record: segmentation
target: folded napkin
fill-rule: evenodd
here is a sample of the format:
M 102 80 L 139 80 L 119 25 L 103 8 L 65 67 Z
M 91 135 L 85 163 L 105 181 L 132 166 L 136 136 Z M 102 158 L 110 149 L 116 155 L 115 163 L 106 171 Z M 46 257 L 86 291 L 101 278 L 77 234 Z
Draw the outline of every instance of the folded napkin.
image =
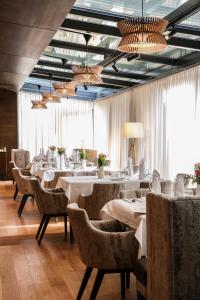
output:
M 158 171 L 156 170 L 153 171 L 152 180 L 152 192 L 159 193 L 161 193 L 161 188 L 160 179 L 160 175 Z
M 139 167 L 139 179 L 142 180 L 145 178 L 145 161 L 143 158 L 140 162 Z

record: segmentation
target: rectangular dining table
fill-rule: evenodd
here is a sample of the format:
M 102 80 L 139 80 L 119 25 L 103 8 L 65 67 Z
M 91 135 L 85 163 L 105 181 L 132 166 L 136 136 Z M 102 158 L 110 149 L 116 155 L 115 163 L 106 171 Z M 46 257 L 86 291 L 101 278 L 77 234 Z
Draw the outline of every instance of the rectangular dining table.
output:
M 78 202 L 79 197 L 81 194 L 88 195 L 92 193 L 94 184 L 123 184 L 123 188 L 128 189 L 135 189 L 139 188 L 140 184 L 140 180 L 135 176 L 124 178 L 119 178 L 105 177 L 101 179 L 100 179 L 96 176 L 78 176 L 74 177 L 60 177 L 57 184 L 56 188 L 63 188 L 63 189 L 66 193 L 67 197 L 69 198 L 70 202 Z
M 136 198 L 132 200 L 128 199 L 116 199 L 112 200 L 105 204 L 103 208 L 101 209 L 100 214 L 101 219 L 109 219 L 113 218 L 130 227 L 135 230 L 135 236 L 139 242 L 140 246 L 139 252 L 139 256 L 147 256 L 147 245 L 146 222 L 146 196 L 141 198 Z

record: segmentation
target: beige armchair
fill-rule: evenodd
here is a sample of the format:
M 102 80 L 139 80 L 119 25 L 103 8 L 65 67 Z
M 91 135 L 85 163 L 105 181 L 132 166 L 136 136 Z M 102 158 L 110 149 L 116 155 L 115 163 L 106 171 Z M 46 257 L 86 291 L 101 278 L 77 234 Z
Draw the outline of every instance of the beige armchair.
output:
M 125 294 L 125 273 L 133 271 L 133 267 L 137 258 L 138 252 L 138 242 L 135 237 L 133 231 L 123 232 L 120 223 L 114 220 L 104 221 L 90 221 L 85 210 L 79 208 L 77 204 L 73 202 L 73 204 L 68 205 L 68 212 L 70 220 L 76 240 L 77 240 L 81 258 L 83 262 L 87 267 L 78 293 L 77 300 L 81 299 L 86 286 L 92 272 L 93 268 L 97 268 L 98 270 L 89 300 L 95 300 L 100 286 L 105 273 L 121 273 L 121 294 L 123 298 Z
M 57 217 L 62 216 L 64 217 L 64 221 L 65 235 L 67 238 L 67 209 L 68 199 L 65 193 L 62 189 L 46 190 L 42 188 L 39 180 L 35 178 L 34 178 L 30 180 L 30 182 L 31 186 L 36 203 L 39 211 L 42 215 L 41 223 L 40 224 L 36 237 L 38 244 L 40 244 L 42 240 L 48 224 L 51 217 Z M 71 243 L 73 240 L 73 236 L 72 231 L 70 226 L 70 237 Z
M 22 175 L 20 170 L 18 169 L 20 168 L 13 168 L 12 170 L 14 178 L 14 179 L 16 182 L 17 187 L 18 191 L 19 192 L 23 195 L 18 211 L 18 216 L 20 217 L 23 211 L 25 205 L 27 201 L 28 197 L 32 197 L 33 199 L 33 195 L 30 183 L 30 180 L 31 176 L 26 176 Z
M 119 198 L 119 193 L 122 185 L 120 184 L 94 184 L 93 188 L 93 192 L 89 195 L 80 195 L 78 202 L 79 207 L 85 209 L 88 215 L 89 219 L 98 220 L 100 211 L 105 204 L 110 201 L 110 200 Z

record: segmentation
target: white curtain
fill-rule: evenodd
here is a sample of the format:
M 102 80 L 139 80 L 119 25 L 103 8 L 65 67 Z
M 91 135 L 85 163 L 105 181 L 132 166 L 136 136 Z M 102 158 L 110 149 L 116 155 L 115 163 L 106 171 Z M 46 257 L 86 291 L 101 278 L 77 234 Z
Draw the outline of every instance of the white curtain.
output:
M 180 172 L 193 173 L 194 162 L 200 162 L 200 141 L 199 137 L 200 119 L 200 67 L 196 67 L 141 87 L 132 90 L 131 116 L 131 120 L 139 121 L 143 122 L 145 129 L 145 136 L 143 141 L 138 141 L 140 158 L 144 157 L 150 170 L 157 169 L 161 173 L 162 177 L 170 178 L 174 178 L 176 174 Z
M 31 100 L 42 98 L 37 94 L 20 92 L 18 98 L 18 131 L 19 147 L 29 150 L 32 157 L 39 153 L 42 148 L 46 151 L 50 145 L 53 145 L 65 147 L 68 154 L 72 153 L 73 148 L 79 148 L 82 144 L 87 148 L 92 148 L 93 144 L 92 108 L 92 103 L 88 101 L 73 100 L 64 98 L 62 99 L 60 104 L 48 104 L 48 110 L 31 110 Z
M 106 99 L 95 103 L 94 111 L 95 129 L 95 147 L 100 151 L 106 153 L 111 160 L 112 167 L 117 168 L 124 168 L 127 164 L 128 143 L 123 134 L 124 123 L 129 120 L 129 111 L 131 96 L 131 91 L 126 91 L 115 96 L 106 98 Z

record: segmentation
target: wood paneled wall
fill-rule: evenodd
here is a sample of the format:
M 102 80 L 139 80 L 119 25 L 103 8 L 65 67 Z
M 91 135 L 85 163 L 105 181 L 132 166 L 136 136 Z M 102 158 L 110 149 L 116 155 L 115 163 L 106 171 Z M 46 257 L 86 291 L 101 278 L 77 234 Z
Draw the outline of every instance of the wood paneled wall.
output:
M 7 149 L 7 174 L 8 176 L 12 176 L 11 170 L 10 170 L 8 162 L 10 161 L 11 157 L 11 149 L 13 148 L 17 148 L 17 97 L 17 93 L 1 89 L 0 90 L 0 148 L 6 147 Z

